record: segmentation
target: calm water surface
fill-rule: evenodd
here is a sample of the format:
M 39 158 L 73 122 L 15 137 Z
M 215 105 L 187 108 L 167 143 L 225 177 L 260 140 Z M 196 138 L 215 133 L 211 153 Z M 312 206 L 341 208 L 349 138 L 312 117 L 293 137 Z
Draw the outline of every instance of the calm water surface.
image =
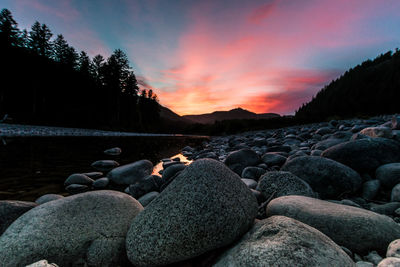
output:
M 0 144 L 0 200 L 9 199 L 28 200 L 32 201 L 43 194 L 50 193 L 66 194 L 63 185 L 65 179 L 72 173 L 87 172 L 95 171 L 90 165 L 93 161 L 104 159 L 114 159 L 122 165 L 141 159 L 149 159 L 155 166 L 163 158 L 170 157 L 176 154 L 186 145 L 196 146 L 207 139 L 203 137 L 179 136 L 163 136 L 161 137 L 16 137 L 7 139 L 7 145 Z M 109 156 L 102 153 L 105 149 L 118 146 L 122 149 L 122 154 L 118 156 Z

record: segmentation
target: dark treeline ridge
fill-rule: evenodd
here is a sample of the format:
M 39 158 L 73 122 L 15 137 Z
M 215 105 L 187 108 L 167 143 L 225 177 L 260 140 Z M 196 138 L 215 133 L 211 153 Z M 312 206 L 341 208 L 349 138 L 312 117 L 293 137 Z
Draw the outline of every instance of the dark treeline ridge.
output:
M 296 112 L 295 119 L 313 122 L 325 120 L 332 118 L 348 118 L 358 116 L 369 116 L 385 114 L 392 114 L 400 112 L 400 106 L 398 102 L 400 98 L 400 52 L 397 48 L 394 53 L 391 51 L 380 55 L 373 60 L 367 60 L 353 68 L 347 71 L 337 79 L 333 81 L 318 92 L 316 96 L 308 103 L 301 106 Z
M 0 87 L 0 118 L 6 114 L 13 119 L 13 123 L 19 123 L 49 125 L 117 130 L 140 131 L 155 131 L 159 119 L 159 106 L 157 97 L 152 90 L 140 90 L 135 75 L 130 66 L 126 55 L 121 49 L 116 49 L 110 57 L 106 59 L 101 55 L 96 55 L 91 60 L 85 51 L 78 52 L 59 34 L 55 38 L 47 25 L 35 22 L 29 31 L 25 29 L 21 31 L 9 10 L 3 8 L 0 13 L 0 56 L 1 60 Z

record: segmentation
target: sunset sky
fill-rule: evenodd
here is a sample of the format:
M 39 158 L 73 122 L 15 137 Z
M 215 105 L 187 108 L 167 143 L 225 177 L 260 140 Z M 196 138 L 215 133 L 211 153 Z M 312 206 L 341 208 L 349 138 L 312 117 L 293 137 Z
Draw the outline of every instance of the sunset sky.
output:
M 318 90 L 349 68 L 371 58 L 400 46 L 400 0 L 272 0 L 268 1 L 220 0 L 112 0 L 0 0 L 0 8 L 9 8 L 21 28 L 29 28 L 37 20 L 48 25 L 54 34 L 63 34 L 68 42 L 77 49 L 86 51 L 91 56 L 98 54 L 108 57 L 114 49 L 120 48 L 127 53 L 136 75 L 147 88 L 152 88 L 158 95 L 161 103 L 181 115 L 206 113 L 218 110 L 227 110 L 240 107 L 259 113 L 272 112 L 291 115 L 303 103 L 309 101 Z

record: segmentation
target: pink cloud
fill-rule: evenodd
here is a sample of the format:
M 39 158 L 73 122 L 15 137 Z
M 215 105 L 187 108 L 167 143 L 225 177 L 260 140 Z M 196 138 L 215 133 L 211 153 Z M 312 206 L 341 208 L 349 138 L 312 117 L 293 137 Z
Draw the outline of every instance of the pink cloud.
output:
M 255 24 L 259 24 L 273 12 L 279 0 L 274 0 L 269 3 L 268 3 L 256 8 L 253 13 L 251 13 L 248 19 L 248 21 Z
M 28 8 L 26 7 L 32 8 L 44 13 L 54 15 L 67 21 L 71 21 L 77 19 L 80 15 L 79 11 L 73 5 L 72 0 L 49 1 L 43 0 L 17 0 L 16 3 L 19 8 Z

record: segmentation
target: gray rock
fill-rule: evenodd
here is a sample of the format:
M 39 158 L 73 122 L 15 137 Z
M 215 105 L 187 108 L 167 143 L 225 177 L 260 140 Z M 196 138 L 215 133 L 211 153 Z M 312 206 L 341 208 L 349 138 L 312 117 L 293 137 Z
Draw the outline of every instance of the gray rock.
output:
M 394 115 L 396 116 L 393 116 L 391 121 L 392 129 L 395 130 L 400 130 L 400 116 Z
M 328 148 L 344 142 L 348 140 L 346 140 L 335 138 L 330 138 L 325 140 L 324 140 L 317 143 L 313 148 L 314 149 L 318 150 L 322 150 L 322 151 L 327 149 Z
M 366 210 L 346 205 L 336 204 L 326 201 L 300 196 L 286 196 L 272 200 L 267 207 L 267 216 L 277 215 L 281 215 L 293 218 L 309 225 L 319 230 L 328 236 L 339 245 L 344 246 L 354 252 L 362 254 L 375 250 L 381 253 L 385 253 L 387 247 L 392 240 L 400 238 L 400 226 L 389 217 Z
M 257 182 L 255 180 L 251 179 L 242 178 L 241 180 L 245 183 L 247 187 L 251 189 L 255 189 L 257 186 Z
M 400 258 L 394 257 L 389 257 L 384 259 L 376 266 L 379 267 L 400 267 Z
M 346 166 L 338 162 L 325 158 L 313 156 L 304 156 L 302 157 L 298 157 L 286 162 L 281 169 L 283 171 L 288 171 L 294 174 L 308 183 L 314 191 L 319 193 L 322 198 L 334 198 L 345 193 L 354 193 L 362 186 L 362 180 L 358 173 Z
M 400 163 L 391 163 L 383 165 L 376 169 L 376 178 L 381 181 L 382 186 L 386 188 L 393 188 L 396 184 L 400 183 Z
M 58 267 L 58 265 L 54 263 L 49 264 L 47 260 L 42 260 L 28 265 L 25 267 Z
M 362 196 L 364 199 L 371 200 L 375 198 L 379 191 L 380 187 L 380 180 L 374 179 L 376 180 L 371 180 L 367 181 L 363 184 L 362 191 Z
M 289 172 L 280 171 L 278 172 L 268 172 L 262 176 L 257 186 L 257 190 L 261 192 L 267 200 L 273 193 L 275 198 L 282 196 L 293 195 L 301 195 L 305 196 L 314 197 L 315 195 L 313 191 L 309 185 L 303 180 L 293 174 Z
M 384 127 L 367 127 L 369 128 L 365 128 L 359 132 L 362 134 L 368 136 L 372 138 L 376 138 L 380 137 L 385 138 L 392 138 L 392 131 L 390 128 Z
M 290 218 L 282 216 L 274 216 L 257 222 L 243 238 L 221 256 L 214 266 L 216 267 L 235 266 L 304 266 L 354 266 L 354 263 L 348 255 L 336 244 L 326 236 L 317 230 L 305 224 Z
M 147 176 L 152 174 L 153 169 L 153 165 L 150 161 L 146 160 L 139 160 L 139 161 L 118 167 L 109 172 L 107 176 L 113 183 L 121 185 L 126 185 L 133 184 L 140 181 Z
M 159 193 L 155 191 L 151 192 L 150 192 L 140 197 L 138 200 L 141 204 L 144 208 L 145 207 L 159 195 Z
M 261 175 L 263 175 L 266 171 L 266 170 L 260 167 L 247 167 L 243 169 L 241 177 L 243 178 L 252 179 L 258 181 Z
M 92 167 L 101 172 L 107 172 L 119 166 L 119 163 L 113 160 L 98 160 L 91 164 Z
M 400 144 L 393 140 L 382 138 L 375 138 L 371 139 L 366 139 L 351 141 L 336 145 L 324 151 L 321 156 L 332 159 L 350 167 L 360 173 L 375 171 L 377 167 L 387 163 L 400 162 Z
M 64 196 L 57 194 L 46 194 L 36 199 L 35 202 L 40 205 L 41 204 L 43 204 L 47 202 L 60 199 L 60 198 L 64 198 Z
M 109 178 L 105 177 L 101 177 L 103 178 L 100 178 L 94 181 L 92 185 L 94 189 L 104 189 L 108 186 L 109 182 Z
M 72 194 L 76 194 L 86 192 L 90 190 L 90 188 L 86 185 L 74 184 L 70 184 L 72 185 L 69 185 L 65 188 L 68 193 Z
M 357 261 L 356 263 L 356 267 L 373 267 L 376 266 L 372 263 L 364 261 Z
M 186 168 L 187 167 L 183 164 L 178 164 L 170 166 L 169 167 L 163 170 L 162 177 L 165 181 L 167 181 L 169 180 L 179 172 Z
M 147 193 L 154 191 L 158 191 L 160 189 L 155 179 L 154 175 L 149 175 L 142 180 L 136 183 L 129 186 L 129 194 L 135 198 L 135 199 L 139 199 L 139 198 Z
M 6 230 L 0 238 L 0 261 L 3 266 L 22 266 L 44 258 L 61 266 L 67 266 L 82 258 L 86 259 L 88 263 L 95 262 L 101 262 L 103 266 L 120 264 L 125 259 L 124 252 L 119 249 L 124 243 L 124 239 L 132 220 L 143 208 L 135 199 L 123 193 L 105 190 L 85 193 L 72 196 L 40 205 L 21 216 Z
M 269 166 L 282 166 L 286 161 L 286 157 L 283 156 L 277 153 L 271 152 L 264 154 L 261 159 L 261 160 Z
M 76 173 L 71 175 L 65 180 L 64 185 L 64 186 L 68 186 L 72 184 L 88 185 L 90 186 L 95 181 L 84 174 Z
M 370 210 L 377 213 L 385 215 L 394 215 L 396 209 L 400 208 L 400 202 L 389 202 L 391 203 L 379 204 L 371 204 L 371 206 Z
M 391 192 L 391 202 L 397 202 L 395 201 L 399 202 L 400 200 L 400 184 L 396 184 L 398 185 L 394 186 Z
M 257 213 L 258 205 L 256 199 L 240 178 L 223 164 L 211 159 L 202 159 L 194 162 L 181 172 L 163 192 L 142 212 L 133 220 L 126 239 L 126 245 L 128 257 L 135 266 L 150 266 L 167 264 L 177 262 L 197 256 L 214 249 L 228 245 L 246 232 L 251 226 Z
M 176 165 L 180 165 L 184 164 L 182 162 L 174 161 L 170 161 L 168 162 L 164 162 L 163 161 L 162 166 L 164 170 L 172 166 Z
M 382 259 L 382 257 L 375 251 L 371 251 L 368 255 L 364 257 L 366 261 L 373 263 L 375 265 L 379 264 L 379 263 Z
M 90 178 L 95 179 L 99 178 L 103 176 L 103 173 L 101 172 L 90 172 L 86 173 L 81 173 L 89 177 Z
M 400 258 L 400 239 L 395 239 L 397 240 L 393 240 L 389 245 L 387 249 L 386 256 L 387 257 L 395 257 Z
M 239 175 L 241 175 L 243 171 L 243 169 L 249 166 L 256 166 L 260 161 L 259 155 L 254 151 L 250 149 L 240 149 L 242 150 L 235 151 L 230 153 L 227 157 L 224 162 L 230 169 Z
M 271 146 L 267 148 L 267 151 L 270 152 L 283 152 L 288 153 L 292 150 L 290 146 L 286 145 L 274 145 L 276 146 Z
M 18 218 L 23 214 L 33 208 L 37 206 L 37 204 L 33 202 L 22 201 L 10 200 L 0 200 L 0 235 Z
M 316 134 L 318 134 L 322 136 L 328 134 L 332 133 L 334 130 L 333 128 L 327 127 L 321 127 L 323 128 L 319 128 L 315 133 Z
M 122 152 L 121 148 L 117 147 L 113 147 L 115 148 L 111 148 L 104 151 L 104 154 L 109 155 L 116 156 L 121 154 Z

